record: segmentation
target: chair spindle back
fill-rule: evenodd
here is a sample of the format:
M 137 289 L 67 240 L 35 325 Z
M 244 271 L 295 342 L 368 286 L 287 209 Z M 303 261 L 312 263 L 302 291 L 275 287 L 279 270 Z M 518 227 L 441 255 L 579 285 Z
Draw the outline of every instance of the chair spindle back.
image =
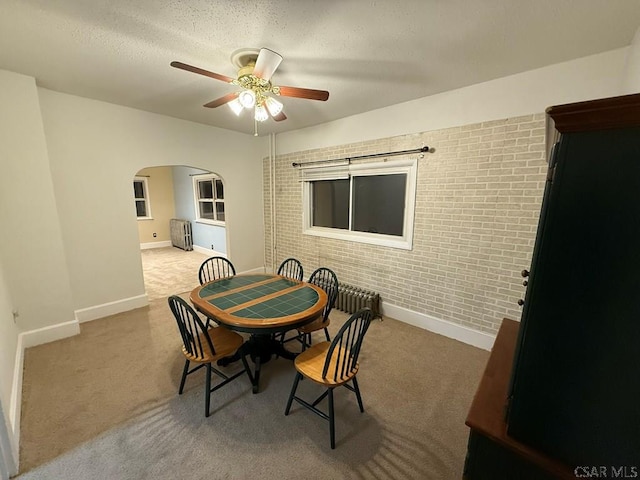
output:
M 323 311 L 323 320 L 327 319 L 337 299 L 339 283 L 336 274 L 328 268 L 324 267 L 320 267 L 313 272 L 310 277 L 308 282 L 318 286 L 325 290 L 328 298 L 327 303 Z
M 368 329 L 372 318 L 372 313 L 369 308 L 365 308 L 358 311 L 351 316 L 335 336 L 328 350 L 323 370 L 322 377 L 331 379 L 334 381 L 343 380 L 348 374 L 353 372 L 356 367 L 362 343 L 364 336 Z
M 215 349 L 206 328 L 195 311 L 185 300 L 180 297 L 174 295 L 167 298 L 170 308 L 176 319 L 186 352 L 196 359 L 204 359 L 206 348 L 208 346 L 211 353 L 215 355 Z M 208 345 L 203 345 L 203 339 L 208 344 Z
M 215 257 L 211 257 L 204 261 L 200 267 L 198 277 L 201 285 L 208 282 L 222 278 L 233 276 L 236 274 L 235 266 L 225 257 L 217 256 Z
M 288 258 L 281 263 L 278 269 L 277 274 L 289 278 L 297 280 L 302 281 L 303 277 L 303 268 L 300 261 L 294 258 Z

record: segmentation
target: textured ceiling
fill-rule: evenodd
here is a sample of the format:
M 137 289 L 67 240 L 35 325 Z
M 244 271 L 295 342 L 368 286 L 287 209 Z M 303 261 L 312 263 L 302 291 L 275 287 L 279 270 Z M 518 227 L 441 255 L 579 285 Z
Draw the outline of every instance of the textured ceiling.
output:
M 0 0 L 0 68 L 32 76 L 41 87 L 252 134 L 254 122 L 246 112 L 238 118 L 225 106 L 210 110 L 201 105 L 237 89 L 231 85 L 170 67 L 170 62 L 176 60 L 235 78 L 236 70 L 229 58 L 239 48 L 270 48 L 285 57 L 272 79 L 274 84 L 326 90 L 331 94 L 327 102 L 282 97 L 288 119 L 278 123 L 269 121 L 259 125 L 260 134 L 297 129 L 512 74 L 629 45 L 640 22 L 640 2 L 635 0 L 322 0 L 226 0 Z

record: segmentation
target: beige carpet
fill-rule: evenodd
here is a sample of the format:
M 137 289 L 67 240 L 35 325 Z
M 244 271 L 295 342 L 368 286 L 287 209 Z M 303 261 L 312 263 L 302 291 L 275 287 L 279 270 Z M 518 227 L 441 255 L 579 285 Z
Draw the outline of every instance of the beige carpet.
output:
M 279 358 L 263 365 L 260 394 L 253 395 L 247 378 L 241 378 L 212 395 L 212 417 L 203 417 L 203 376 L 195 373 L 187 381 L 185 395 L 178 397 L 177 392 L 183 361 L 177 329 L 164 298 L 150 301 L 151 306 L 82 324 L 79 336 L 27 349 L 25 359 L 21 429 L 20 472 L 31 471 L 29 478 L 48 478 L 47 468 L 57 468 L 70 478 L 106 478 L 96 458 L 104 444 L 95 443 L 112 435 L 116 443 L 133 442 L 137 447 L 123 448 L 115 462 L 127 467 L 118 478 L 181 478 L 191 460 L 207 478 L 287 478 L 460 479 L 464 462 L 468 431 L 464 421 L 489 353 L 391 319 L 375 320 L 363 344 L 359 381 L 366 412 L 361 414 L 352 393 L 342 388 L 337 396 L 336 451 L 328 447 L 328 423 L 295 404 L 289 417 L 282 415 L 295 371 L 291 362 Z M 158 447 L 165 445 L 156 428 L 162 428 L 163 437 L 188 438 L 183 464 L 171 462 L 152 475 L 147 472 Z M 348 315 L 334 310 L 331 329 L 335 331 Z M 98 449 L 77 467 L 78 452 L 92 448 Z M 313 382 L 304 382 L 304 389 L 314 390 Z
M 209 256 L 195 251 L 185 251 L 175 247 L 141 250 L 145 287 L 149 300 L 165 298 L 173 294 L 189 291 L 198 285 L 198 271 L 200 266 Z

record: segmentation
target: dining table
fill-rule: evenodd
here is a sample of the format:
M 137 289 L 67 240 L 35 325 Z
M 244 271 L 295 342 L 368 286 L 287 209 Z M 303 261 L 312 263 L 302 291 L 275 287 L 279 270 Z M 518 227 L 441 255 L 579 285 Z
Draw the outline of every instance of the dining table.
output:
M 214 280 L 193 289 L 189 297 L 191 302 L 198 311 L 219 325 L 232 330 L 249 334 L 248 338 L 234 355 L 219 360 L 218 364 L 223 367 L 248 355 L 255 364 L 254 373 L 249 373 L 251 380 L 253 393 L 258 393 L 260 377 L 261 365 L 267 362 L 275 355 L 292 361 L 298 354 L 286 349 L 281 341 L 275 340 L 274 335 L 298 328 L 313 321 L 321 315 L 327 302 L 327 296 L 324 290 L 316 285 L 274 274 L 240 274 Z

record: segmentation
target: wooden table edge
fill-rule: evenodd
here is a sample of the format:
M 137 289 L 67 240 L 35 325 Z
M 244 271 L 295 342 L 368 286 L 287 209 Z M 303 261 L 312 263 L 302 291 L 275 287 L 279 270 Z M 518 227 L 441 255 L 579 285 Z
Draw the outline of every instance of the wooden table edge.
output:
M 189 295 L 189 299 L 196 309 L 200 312 L 227 327 L 245 330 L 272 330 L 277 327 L 281 327 L 283 331 L 293 329 L 304 325 L 316 319 L 323 311 L 328 299 L 325 291 L 316 285 L 301 281 L 300 287 L 310 287 L 318 293 L 318 302 L 312 307 L 298 314 L 291 315 L 274 319 L 248 319 L 245 321 L 240 320 L 224 311 L 220 314 L 213 313 L 206 307 L 211 305 L 204 299 L 212 296 L 203 298 L 199 297 L 198 292 L 208 284 L 200 285 L 194 288 Z M 282 278 L 287 277 L 278 276 Z

